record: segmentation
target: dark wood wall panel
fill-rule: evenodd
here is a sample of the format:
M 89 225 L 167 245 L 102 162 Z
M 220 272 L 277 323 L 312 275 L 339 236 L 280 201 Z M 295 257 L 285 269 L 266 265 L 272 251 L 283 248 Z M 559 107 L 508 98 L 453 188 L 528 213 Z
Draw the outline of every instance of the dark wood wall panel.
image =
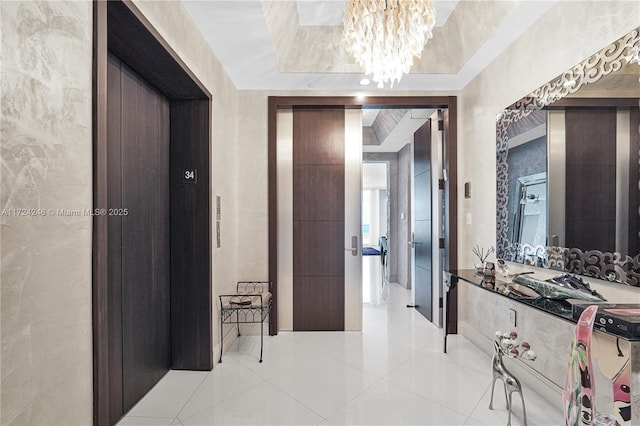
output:
M 344 330 L 345 310 L 344 278 L 327 276 L 296 276 L 295 281 L 295 299 L 293 307 L 294 325 L 294 331 L 327 331 Z M 327 315 L 327 307 L 330 307 L 331 315 Z
M 610 245 L 604 249 L 607 251 L 615 251 L 615 220 L 606 221 L 600 220 L 575 220 L 565 224 L 565 234 L 573 236 L 574 240 L 582 245 L 577 247 L 583 247 L 591 249 L 597 248 L 599 244 L 606 242 Z M 590 232 L 585 232 L 586 228 Z M 613 238 L 612 235 L 612 228 L 613 230 Z
M 576 109 L 566 108 L 566 135 L 567 143 L 566 164 L 571 166 L 594 165 L 616 165 L 616 150 L 611 148 L 615 146 L 616 128 L 616 109 Z
M 314 221 L 293 221 L 294 244 L 293 257 L 293 276 L 344 276 L 344 221 L 328 221 L 316 220 Z
M 343 108 L 322 109 L 294 108 L 293 121 L 293 165 L 294 169 L 293 190 L 293 306 L 293 328 L 297 331 L 321 330 L 330 331 L 344 330 L 344 250 L 345 246 L 344 223 L 344 156 L 345 120 Z
M 414 192 L 413 196 L 414 214 L 415 268 L 415 304 L 418 311 L 430 321 L 432 320 L 432 246 L 431 177 L 431 120 L 429 120 L 414 133 Z
M 568 108 L 565 113 L 566 131 L 566 213 L 565 246 L 570 247 L 580 247 L 586 250 L 596 249 L 606 251 L 615 251 L 616 185 L 616 109 L 572 109 Z M 582 217 L 581 221 L 576 221 L 575 217 Z M 591 232 L 598 228 L 598 233 Z
M 114 423 L 123 415 L 123 376 L 122 353 L 122 252 L 120 248 L 122 244 L 122 216 L 107 216 L 108 224 L 108 245 L 111 249 L 108 259 L 108 356 L 109 374 L 108 378 L 110 403 L 108 416 L 110 425 Z M 121 190 L 122 186 L 121 129 L 121 63 L 109 54 L 107 68 L 107 85 L 108 89 L 107 104 L 107 141 L 108 145 L 107 156 L 108 179 L 107 192 L 107 208 L 122 208 Z
M 110 335 L 109 266 L 109 228 L 107 216 L 94 215 L 92 222 L 92 316 L 93 387 L 93 425 L 111 424 L 110 389 L 112 382 L 110 375 Z M 92 84 L 92 155 L 93 165 L 92 188 L 92 205 L 93 209 L 108 208 L 108 162 L 108 88 L 107 11 L 107 2 L 95 2 L 92 9 L 93 21 Z M 123 399 L 116 395 L 115 399 Z
M 294 141 L 293 158 L 294 165 L 311 164 L 340 164 L 344 165 L 345 118 L 343 108 L 322 109 L 314 108 L 294 108 L 293 141 Z
M 145 395 L 170 368 L 170 250 L 169 183 L 169 102 L 132 71 L 122 66 L 122 207 L 127 209 L 128 213 L 122 220 L 122 279 L 124 411 L 128 410 Z
M 344 221 L 344 181 L 345 173 L 343 164 L 336 165 L 330 164 L 328 165 L 310 165 L 294 166 L 293 179 L 298 190 L 294 195 L 293 220 L 325 220 Z
M 431 168 L 431 148 L 430 144 L 431 138 L 431 124 L 429 119 L 425 124 L 416 131 L 414 135 L 414 163 L 413 167 L 414 175 L 419 175 L 430 170 Z M 419 140 L 416 142 L 416 137 Z
M 630 181 L 629 192 L 629 255 L 634 256 L 640 253 L 640 189 L 639 185 L 640 177 L 640 108 L 632 108 L 630 111 L 630 142 L 629 165 L 629 177 Z
M 152 82 L 167 96 L 172 99 L 199 99 L 207 97 L 206 91 L 203 87 L 186 68 L 180 59 L 154 30 L 149 32 L 150 26 L 144 16 L 128 2 L 111 0 L 107 2 L 108 26 L 108 42 L 109 50 L 117 56 L 146 80 Z
M 431 237 L 432 231 L 431 227 L 432 223 L 431 219 L 416 219 L 417 222 L 415 239 L 419 242 L 415 248 L 415 256 L 416 258 L 415 263 L 416 267 L 427 269 L 431 272 L 432 266 L 432 246 L 433 242 Z M 431 277 L 428 281 L 431 282 Z M 430 284 L 428 288 L 431 288 Z
M 171 265 L 172 369 L 209 370 L 213 369 L 212 346 L 212 317 L 211 258 L 210 253 L 211 231 L 209 149 L 209 127 L 201 124 L 208 123 L 211 109 L 209 100 L 175 101 L 171 104 Z M 197 170 L 197 182 L 187 184 L 183 178 L 184 170 Z
M 268 101 L 268 268 L 269 280 L 272 284 L 272 312 L 278 312 L 279 307 L 277 268 L 278 270 L 278 236 L 276 231 L 278 219 L 277 204 L 278 197 L 277 184 L 277 152 L 276 148 L 277 138 L 277 130 L 276 126 L 277 116 L 277 106 L 274 98 L 269 96 Z M 279 327 L 278 324 L 278 314 L 269 316 L 269 335 L 277 335 Z

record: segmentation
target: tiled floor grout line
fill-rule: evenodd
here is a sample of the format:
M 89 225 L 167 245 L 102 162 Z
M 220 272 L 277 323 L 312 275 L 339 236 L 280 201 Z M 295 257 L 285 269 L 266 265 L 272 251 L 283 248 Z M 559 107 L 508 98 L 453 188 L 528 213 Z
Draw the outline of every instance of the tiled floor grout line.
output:
M 204 383 L 207 379 L 208 375 L 213 373 L 213 370 L 210 370 L 207 375 L 205 375 L 200 383 L 194 390 L 189 397 L 182 406 L 176 415 L 176 416 L 174 420 L 178 420 L 182 423 L 180 419 L 179 418 L 180 413 L 183 411 L 186 406 Z
M 378 380 L 372 383 L 370 386 L 366 387 L 356 395 L 345 403 L 345 404 L 336 410 L 331 413 L 330 415 L 325 418 L 325 420 L 329 421 L 328 418 L 345 408 L 352 402 L 360 396 L 366 392 L 374 386 L 383 380 L 382 378 L 378 378 Z
M 491 385 L 488 385 L 484 392 L 482 394 L 479 399 L 476 403 L 465 421 L 465 426 L 471 419 L 472 421 L 472 416 L 473 414 L 479 406 L 487 392 L 488 392 Z
M 416 353 L 415 355 L 408 359 L 396 368 L 391 370 L 382 380 L 391 385 L 395 386 L 415 395 L 420 398 L 428 401 L 444 408 L 455 412 L 463 416 L 467 416 L 467 420 L 473 413 L 475 409 L 481 401 L 486 392 L 487 391 L 483 392 L 471 411 L 468 415 L 465 413 L 461 412 L 454 408 L 449 407 L 439 402 L 419 394 L 415 392 L 407 387 L 392 382 L 388 380 L 388 376 L 392 374 L 396 370 L 400 368 L 404 364 L 408 362 L 413 358 L 418 356 L 420 353 Z M 464 366 L 460 366 L 448 360 L 446 361 L 459 367 L 468 368 Z M 475 371 L 470 369 L 468 370 Z
M 222 400 L 215 404 L 211 406 L 195 412 L 190 416 L 184 420 L 199 414 L 209 409 L 225 403 L 229 399 L 241 393 L 246 392 L 266 382 L 264 378 L 260 376 L 243 365 L 243 364 L 236 360 L 234 360 L 237 364 L 256 376 L 261 379 L 261 381 L 246 388 L 238 392 L 231 394 L 226 394 Z M 196 391 L 192 395 L 182 408 L 176 417 L 177 419 L 181 421 L 179 418 L 180 412 L 182 412 L 188 403 L 193 397 L 201 385 L 202 386 L 204 384 L 204 380 Z M 213 370 L 210 372 L 213 373 Z
M 322 421 L 328 421 L 326 417 L 316 411 L 303 402 L 299 400 L 293 395 L 292 395 L 284 389 L 283 389 L 276 384 L 271 382 L 272 381 L 267 381 L 269 384 L 279 390 L 292 399 L 310 411 L 318 416 L 324 420 Z

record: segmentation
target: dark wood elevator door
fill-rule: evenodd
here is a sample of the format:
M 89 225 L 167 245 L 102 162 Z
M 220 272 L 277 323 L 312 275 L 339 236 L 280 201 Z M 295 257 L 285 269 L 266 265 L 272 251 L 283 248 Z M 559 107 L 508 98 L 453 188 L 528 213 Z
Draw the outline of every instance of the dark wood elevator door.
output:
M 345 327 L 345 216 L 345 144 L 345 112 L 343 108 L 323 109 L 294 108 L 293 115 L 293 330 L 298 331 L 343 331 Z
M 110 422 L 116 421 L 147 393 L 169 369 L 171 361 L 170 342 L 170 201 L 169 178 L 170 112 L 168 100 L 118 59 L 110 55 L 108 66 L 108 141 L 109 273 L 109 314 Z
M 414 206 L 414 231 L 415 253 L 414 277 L 415 289 L 415 305 L 417 310 L 430 321 L 432 321 L 432 243 L 431 178 L 431 121 L 429 118 L 414 134 L 414 156 L 413 160 L 414 168 L 414 196 L 413 200 Z

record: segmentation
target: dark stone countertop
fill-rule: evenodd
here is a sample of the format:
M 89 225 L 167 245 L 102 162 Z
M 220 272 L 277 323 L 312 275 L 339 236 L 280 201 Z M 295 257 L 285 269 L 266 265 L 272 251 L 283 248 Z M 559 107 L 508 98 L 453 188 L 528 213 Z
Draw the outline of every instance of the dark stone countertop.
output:
M 512 282 L 498 276 L 486 276 L 471 269 L 464 269 L 460 270 L 453 270 L 447 271 L 464 282 L 519 302 L 571 322 L 577 322 L 573 319 L 572 306 L 568 301 L 559 300 L 545 299 L 526 287 Z

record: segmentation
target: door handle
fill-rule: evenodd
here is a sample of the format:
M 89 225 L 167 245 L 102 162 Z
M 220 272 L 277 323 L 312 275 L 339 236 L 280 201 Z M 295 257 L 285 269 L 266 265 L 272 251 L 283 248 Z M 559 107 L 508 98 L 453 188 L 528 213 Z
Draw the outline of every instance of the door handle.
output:
M 345 248 L 345 251 L 351 251 L 353 257 L 358 255 L 358 237 L 356 236 L 352 236 L 351 241 L 351 247 L 349 247 Z
M 408 241 L 408 245 L 409 244 L 411 248 L 415 248 L 415 234 L 416 233 L 412 232 L 410 241 Z

